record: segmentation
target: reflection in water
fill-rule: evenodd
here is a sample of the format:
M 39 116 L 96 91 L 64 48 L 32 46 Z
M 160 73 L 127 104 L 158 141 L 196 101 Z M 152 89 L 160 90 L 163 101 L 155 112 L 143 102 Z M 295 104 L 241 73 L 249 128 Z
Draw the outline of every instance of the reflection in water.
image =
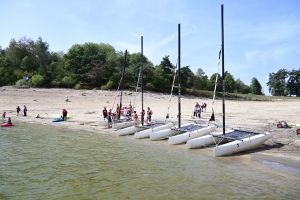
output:
M 126 198 L 141 199 L 179 199 L 188 198 L 192 199 L 209 198 L 223 199 L 252 198 L 286 199 L 299 197 L 299 183 L 290 178 L 278 175 L 270 171 L 263 171 L 253 168 L 229 158 L 216 158 L 202 154 L 200 150 L 191 151 L 177 146 L 162 145 L 162 142 L 152 142 L 148 140 L 135 140 L 132 136 L 116 137 L 114 133 L 108 134 L 100 134 L 83 131 L 73 131 L 68 129 L 32 124 L 20 124 L 11 128 L 2 128 L 0 134 L 0 199 L 122 199 Z

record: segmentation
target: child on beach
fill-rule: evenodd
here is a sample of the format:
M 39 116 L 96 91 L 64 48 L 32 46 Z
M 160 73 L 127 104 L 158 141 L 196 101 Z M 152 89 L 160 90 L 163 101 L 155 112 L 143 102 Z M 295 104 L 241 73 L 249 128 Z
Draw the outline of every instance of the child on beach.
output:
M 5 111 L 2 115 L 2 119 L 5 120 L 6 114 L 6 113 Z
M 138 125 L 138 113 L 137 115 L 136 111 L 134 111 L 134 117 L 133 115 L 134 119 L 134 124 L 137 125 Z
M 18 105 L 16 109 L 17 111 L 17 115 L 18 117 L 19 113 L 21 110 L 19 106 Z

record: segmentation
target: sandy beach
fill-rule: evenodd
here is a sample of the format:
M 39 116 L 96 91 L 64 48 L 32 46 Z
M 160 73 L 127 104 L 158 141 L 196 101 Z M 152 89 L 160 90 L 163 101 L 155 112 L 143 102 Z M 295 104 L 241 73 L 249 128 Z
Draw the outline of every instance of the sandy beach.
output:
M 84 130 L 96 132 L 103 134 L 111 133 L 115 131 L 98 126 L 98 121 L 103 119 L 102 113 L 103 107 L 112 108 L 115 99 L 116 91 L 91 90 L 55 89 L 19 88 L 12 86 L 0 87 L 1 96 L 0 105 L 0 109 L 1 115 L 5 110 L 7 113 L 6 117 L 11 117 L 14 123 L 23 122 L 36 123 L 59 126 L 79 130 Z M 296 134 L 295 130 L 289 129 L 276 129 L 275 120 L 284 120 L 292 122 L 300 123 L 300 109 L 299 111 L 300 99 L 283 100 L 279 98 L 274 101 L 226 101 L 226 124 L 231 128 L 241 127 L 261 131 L 268 131 L 274 128 L 273 135 L 275 143 L 271 140 L 267 141 L 260 147 L 254 150 L 235 155 L 235 157 L 246 157 L 254 160 L 262 160 L 279 163 L 289 166 L 299 168 L 300 158 L 300 135 Z M 165 120 L 169 102 L 170 94 L 154 93 L 144 92 L 144 108 L 149 107 L 153 110 L 153 120 Z M 194 97 L 192 96 L 182 96 L 181 103 L 182 123 L 188 122 L 193 114 L 193 109 L 196 102 L 200 103 L 205 102 L 207 106 L 206 112 L 202 112 L 202 120 L 208 121 L 212 105 L 212 99 Z M 178 108 L 178 96 L 173 96 L 169 108 L 170 121 L 177 121 L 176 117 Z M 66 122 L 54 123 L 52 121 L 51 116 L 60 116 L 63 108 L 68 111 L 68 115 L 73 117 Z M 222 124 L 222 100 L 216 99 L 214 106 L 216 119 L 219 124 Z M 123 91 L 123 105 L 127 106 L 134 103 L 135 91 Z M 141 94 L 139 93 L 136 99 L 135 108 L 139 113 L 141 110 Z M 203 153 L 213 156 L 212 148 L 203 149 Z M 38 114 L 43 115 L 49 115 L 49 118 L 42 119 L 34 117 Z M 26 105 L 28 110 L 26 118 L 23 115 L 23 106 Z M 17 117 L 16 106 L 20 106 L 21 110 L 20 115 Z M 114 109 L 116 108 L 116 104 L 120 102 L 120 97 L 118 96 L 115 102 Z M 185 148 L 185 145 L 178 145 L 178 148 Z M 115 133 L 111 135 L 117 137 Z M 167 140 L 164 144 L 168 145 Z

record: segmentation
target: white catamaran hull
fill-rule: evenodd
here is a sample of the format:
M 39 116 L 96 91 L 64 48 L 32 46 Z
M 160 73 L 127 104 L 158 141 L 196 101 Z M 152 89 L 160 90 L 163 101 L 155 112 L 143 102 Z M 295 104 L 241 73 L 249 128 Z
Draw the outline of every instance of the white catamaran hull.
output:
M 179 128 L 177 127 L 173 129 L 166 129 L 161 131 L 155 132 L 150 135 L 150 140 L 154 141 L 155 140 L 160 140 L 168 138 L 171 136 L 181 133 L 181 131 L 177 129 Z M 184 129 L 183 128 L 191 126 L 194 123 L 189 123 L 184 125 L 180 128 Z
M 126 121 L 128 122 L 124 122 L 112 124 L 112 129 L 120 129 L 132 126 L 134 125 L 134 122 L 132 121 Z
M 149 138 L 151 134 L 156 132 L 170 128 L 174 125 L 173 123 L 170 123 L 163 125 L 152 128 L 151 128 L 137 132 L 134 134 L 134 138 L 137 139 Z
M 178 133 L 178 131 L 174 129 L 166 129 L 164 130 L 160 130 L 162 131 L 155 132 L 151 134 L 150 135 L 150 140 L 154 141 L 156 140 L 160 140 L 170 137 L 168 136 L 176 135 L 174 134 Z
M 215 137 L 214 137 L 211 135 L 207 135 L 203 136 L 189 140 L 187 141 L 186 146 L 188 149 L 192 149 L 196 148 L 207 147 L 205 146 L 216 144 L 220 142 L 221 138 Z M 223 133 L 221 132 L 213 135 L 223 135 Z M 232 132 L 232 130 L 228 131 L 225 132 L 227 133 Z M 228 140 L 225 139 L 222 139 L 224 142 Z
M 117 135 L 122 136 L 132 134 L 136 132 L 140 131 L 144 129 L 144 127 L 140 126 L 131 126 L 129 127 L 117 130 Z
M 206 135 L 216 130 L 217 128 L 217 126 L 207 126 L 193 131 L 187 132 L 174 136 L 170 137 L 168 141 L 169 143 L 170 144 L 174 144 L 172 145 L 184 143 L 188 141 L 189 140 Z
M 101 126 L 107 126 L 108 124 L 108 120 L 102 120 L 98 122 L 98 125 Z
M 272 133 L 270 132 L 263 134 L 259 134 L 243 140 L 242 141 L 240 140 L 233 141 L 228 143 L 217 146 L 214 149 L 214 154 L 216 157 L 233 154 L 236 153 L 253 149 L 258 147 L 264 143 L 266 141 L 272 137 Z

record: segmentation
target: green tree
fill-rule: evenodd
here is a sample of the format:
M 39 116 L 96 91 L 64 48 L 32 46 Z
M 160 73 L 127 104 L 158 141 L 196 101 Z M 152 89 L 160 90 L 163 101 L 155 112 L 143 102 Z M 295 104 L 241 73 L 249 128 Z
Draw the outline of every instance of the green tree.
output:
M 263 94 L 262 90 L 262 86 L 261 85 L 257 79 L 258 78 L 253 77 L 255 78 L 252 78 L 250 87 L 251 89 L 251 93 L 258 95 L 262 95 Z
M 269 81 L 267 82 L 267 86 L 269 86 L 269 92 L 274 96 L 283 96 L 286 88 L 286 80 L 288 77 L 288 70 L 284 69 L 280 69 L 278 72 L 274 73 L 275 72 L 269 73 Z
M 300 69 L 298 70 L 297 70 L 294 69 L 289 72 L 289 75 L 286 86 L 288 93 L 291 97 L 291 95 L 296 95 L 297 97 L 300 96 Z
M 208 78 L 206 74 L 205 76 L 205 72 L 200 68 L 199 67 L 196 73 L 195 82 L 195 84 L 194 85 L 196 89 L 203 90 L 207 90 L 208 88 Z
M 222 91 L 222 78 L 220 74 L 216 73 L 214 73 L 210 78 L 208 82 L 208 90 L 210 91 L 214 91 L 215 86 L 216 76 L 218 75 L 217 85 L 216 90 L 220 92 Z
M 225 88 L 226 92 L 233 93 L 235 91 L 236 87 L 236 83 L 233 76 L 229 73 L 227 72 L 224 80 L 225 86 Z

